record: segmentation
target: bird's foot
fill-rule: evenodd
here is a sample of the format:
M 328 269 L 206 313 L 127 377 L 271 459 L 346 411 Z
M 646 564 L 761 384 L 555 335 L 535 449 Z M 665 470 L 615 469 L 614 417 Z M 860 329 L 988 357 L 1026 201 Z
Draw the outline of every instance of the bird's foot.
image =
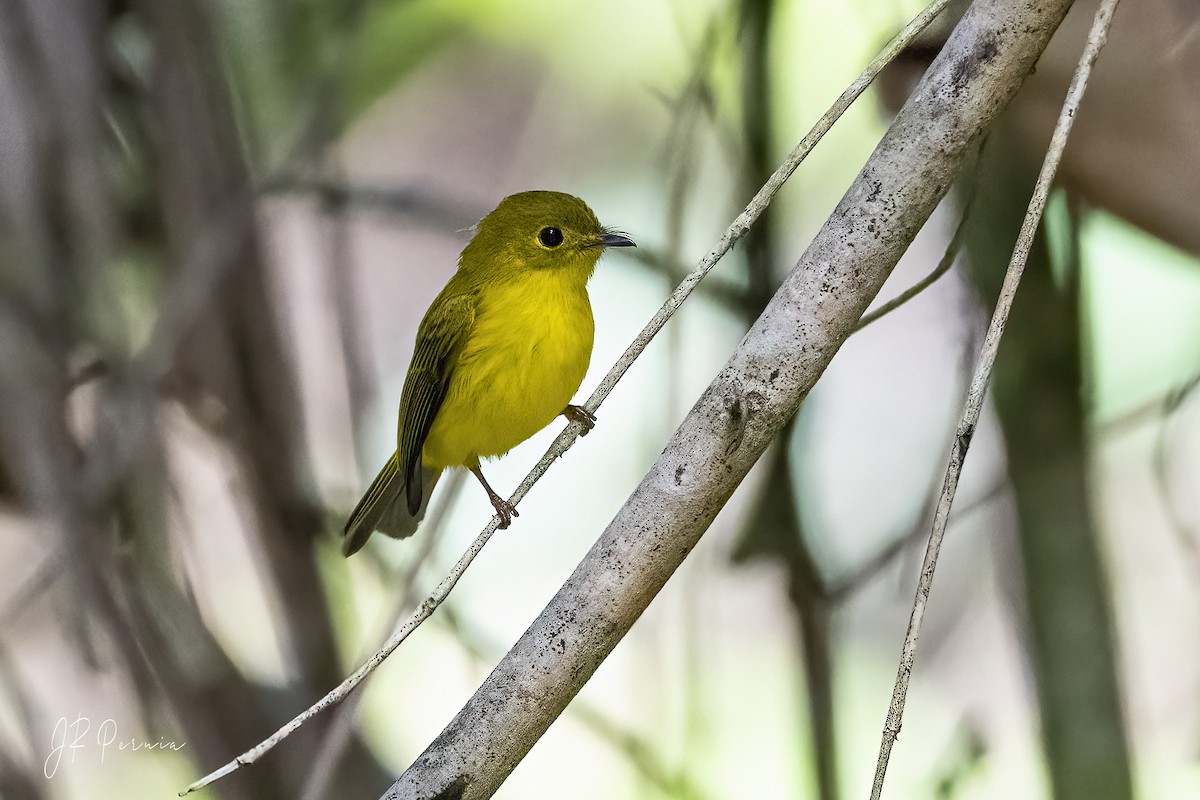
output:
M 515 507 L 498 495 L 491 493 L 489 496 L 492 505 L 500 519 L 499 529 L 506 529 L 510 526 L 512 517 L 516 517 L 520 515 Z
M 577 422 L 583 426 L 580 436 L 585 436 L 590 432 L 595 425 L 597 420 L 596 416 L 581 406 L 571 404 L 567 406 L 562 415 L 566 417 L 572 422 Z
M 511 518 L 519 515 L 515 507 L 497 494 L 492 488 L 483 475 L 477 463 L 469 468 L 482 485 L 488 497 L 500 520 L 499 529 L 507 529 L 511 523 Z

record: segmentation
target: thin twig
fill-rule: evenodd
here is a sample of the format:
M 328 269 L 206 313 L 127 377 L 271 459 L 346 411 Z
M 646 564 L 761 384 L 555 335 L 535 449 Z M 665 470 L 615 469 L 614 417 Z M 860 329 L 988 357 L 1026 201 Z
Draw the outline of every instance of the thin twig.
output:
M 1152 452 L 1152 472 L 1155 486 L 1161 505 L 1179 544 L 1186 550 L 1193 568 L 1200 566 L 1197 536 L 1194 527 L 1176 505 L 1170 482 L 1170 429 L 1174 415 L 1200 385 L 1200 374 L 1175 390 L 1164 400 L 1159 423 Z
M 738 282 L 729 278 L 720 278 L 715 273 L 697 287 L 696 294 L 732 314 L 741 314 L 745 312 L 745 288 Z M 659 249 L 651 245 L 644 246 L 639 244 L 635 251 L 625 254 L 635 262 L 655 274 L 664 278 L 671 284 L 687 273 L 686 267 L 667 248 Z
M 903 29 L 859 75 L 817 122 L 729 227 L 715 247 L 680 284 L 612 367 L 584 405 L 585 410 L 594 413 L 616 384 L 694 289 L 738 240 L 745 236 L 766 207 L 812 149 L 845 111 L 866 89 L 887 64 L 909 44 L 948 4 L 951 0 L 935 0 Z M 498 528 L 500 518 L 493 518 L 472 543 L 450 572 L 397 630 L 384 646 L 338 686 L 262 742 L 215 771 L 188 786 L 179 795 L 186 795 L 258 760 L 312 717 L 340 702 L 401 644 L 442 602 Z M 515 506 L 558 458 L 572 446 L 583 429 L 581 423 L 571 422 L 559 435 L 510 497 L 509 502 Z
M 477 221 L 486 213 L 485 209 L 447 198 L 414 186 L 391 186 L 341 183 L 324 179 L 310 179 L 282 172 L 278 177 L 264 183 L 261 187 L 262 193 L 268 195 L 310 194 L 320 199 L 322 210 L 348 209 L 378 212 L 396 218 L 408 217 L 444 232 L 455 232 Z
M 1014 249 L 986 335 L 953 443 L 944 483 L 935 514 L 900 661 L 892 699 L 885 723 L 870 799 L 879 800 L 891 752 L 900 730 L 907 691 L 915 659 L 915 649 L 929 595 L 937 560 L 966 453 L 977 426 L 1000 340 L 1037 230 L 1044 212 L 1051 186 L 1093 66 L 1105 41 L 1118 0 L 1103 0 L 1098 10 L 1058 119 Z
M 978 165 L 986 138 L 981 139 L 974 163 L 969 173 L 969 185 L 959 222 L 941 259 L 933 271 L 909 288 L 876 309 L 863 315 L 853 332 L 856 333 L 885 316 L 895 311 L 923 292 L 950 270 L 954 263 L 961 248 L 970 214 L 978 195 Z
M 326 202 L 322 204 L 324 259 L 321 277 L 325 282 L 324 288 L 332 298 L 344 379 L 343 391 L 347 409 L 346 422 L 349 430 L 355 464 L 362 469 L 362 457 L 364 405 L 376 396 L 378 388 L 370 364 L 370 353 L 360 323 L 360 303 L 354 288 L 355 250 L 351 235 L 351 222 L 344 204 Z M 328 155 L 326 169 L 339 180 L 344 180 L 344 164 L 339 152 L 333 148 Z
M 835 605 L 842 603 L 877 576 L 911 544 L 916 544 L 928 523 L 926 514 L 922 513 L 920 521 L 885 545 L 871 557 L 854 567 L 841 577 L 826 586 L 824 596 L 828 602 Z M 1004 481 L 997 484 L 964 507 L 960 504 L 952 521 L 960 523 L 969 517 L 974 511 L 981 510 L 1000 497 L 1008 488 L 1008 482 Z
M 1192 392 L 1200 387 L 1200 372 L 1195 372 L 1163 395 L 1157 397 L 1130 410 L 1116 415 L 1109 419 L 1098 419 L 1094 416 L 1088 421 L 1096 435 L 1105 436 L 1117 435 L 1131 431 L 1151 422 L 1162 423 L 1176 411 L 1180 403 Z

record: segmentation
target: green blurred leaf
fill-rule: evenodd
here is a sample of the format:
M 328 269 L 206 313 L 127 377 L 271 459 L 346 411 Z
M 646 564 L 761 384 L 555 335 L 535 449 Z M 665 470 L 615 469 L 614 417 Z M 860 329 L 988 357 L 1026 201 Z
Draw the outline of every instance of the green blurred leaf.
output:
M 347 121 L 355 118 L 386 93 L 392 89 L 412 70 L 440 49 L 461 26 L 431 4 L 406 0 L 392 0 L 372 5 L 364 19 L 358 48 L 354 55 L 354 62 L 344 101 Z

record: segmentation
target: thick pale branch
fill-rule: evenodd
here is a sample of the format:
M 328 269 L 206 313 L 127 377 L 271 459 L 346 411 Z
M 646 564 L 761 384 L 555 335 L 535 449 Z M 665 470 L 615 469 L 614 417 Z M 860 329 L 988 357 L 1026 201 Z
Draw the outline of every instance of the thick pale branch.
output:
M 1013 96 L 1070 6 L 1069 0 L 978 0 L 966 15 L 848 192 L 733 356 L 689 413 L 645 478 L 561 590 L 445 730 L 387 792 L 386 798 L 489 798 L 589 678 L 685 558 L 742 479 L 817 380 L 949 186 L 967 150 Z

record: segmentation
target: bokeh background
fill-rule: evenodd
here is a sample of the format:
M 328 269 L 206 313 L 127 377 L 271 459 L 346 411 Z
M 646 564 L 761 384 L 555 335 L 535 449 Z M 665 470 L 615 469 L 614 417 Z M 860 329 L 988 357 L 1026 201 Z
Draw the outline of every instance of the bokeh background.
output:
M 694 261 L 706 252 L 780 159 L 920 3 L 795 0 L 551 2 L 547 0 L 11 0 L 0 23 L 0 794 L 5 798 L 165 798 L 264 738 L 347 675 L 443 575 L 491 514 L 482 491 L 446 480 L 420 536 L 342 559 L 336 535 L 348 510 L 394 445 L 396 405 L 420 315 L 452 271 L 470 225 L 511 191 L 546 187 L 576 193 L 641 247 L 606 255 L 590 287 L 598 328 L 587 393 Z M 971 450 L 942 558 L 886 796 L 898 798 L 1200 798 L 1200 203 L 1200 5 L 1192 0 L 1126 0 L 1093 77 L 998 365 L 992 405 Z M 980 334 L 1095 3 L 1080 0 L 1031 78 L 882 291 L 892 297 L 935 269 L 970 201 L 952 269 L 918 297 L 849 340 L 798 415 L 633 631 L 498 793 L 501 798 L 709 798 L 866 796 L 932 507 Z M 840 122 L 784 189 L 765 220 L 683 308 L 601 408 L 598 428 L 552 468 L 442 606 L 348 703 L 198 798 L 373 798 L 429 744 L 590 547 L 841 195 L 950 29 L 938 22 Z M 488 469 L 502 493 L 514 487 L 559 430 L 556 424 Z

